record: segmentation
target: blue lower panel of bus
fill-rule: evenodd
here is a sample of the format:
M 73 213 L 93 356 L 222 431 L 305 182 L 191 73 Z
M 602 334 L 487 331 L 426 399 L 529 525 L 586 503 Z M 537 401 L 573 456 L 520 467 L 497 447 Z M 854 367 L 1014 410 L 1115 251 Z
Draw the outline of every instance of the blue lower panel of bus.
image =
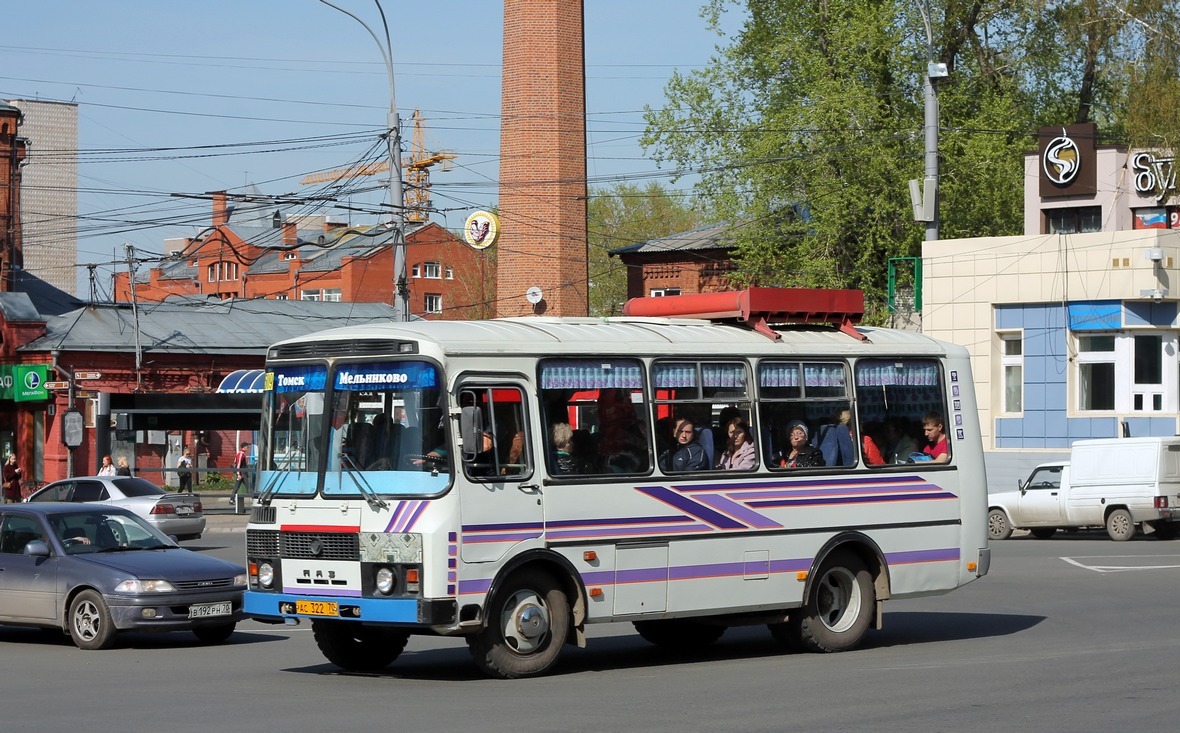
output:
M 247 591 L 244 595 L 243 611 L 251 617 L 272 619 L 287 618 L 326 618 L 372 622 L 416 624 L 420 622 L 420 605 L 417 599 L 333 598 L 313 597 L 290 594 Z M 303 604 L 308 612 L 298 612 L 294 609 Z

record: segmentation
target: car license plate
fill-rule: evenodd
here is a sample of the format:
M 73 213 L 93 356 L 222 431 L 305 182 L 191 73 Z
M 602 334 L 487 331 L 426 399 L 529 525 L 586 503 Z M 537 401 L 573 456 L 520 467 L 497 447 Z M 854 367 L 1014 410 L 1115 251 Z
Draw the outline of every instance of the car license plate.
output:
M 179 516 L 187 516 L 193 514 L 193 508 L 186 506 L 177 506 L 175 509 L 175 513 Z
M 338 603 L 334 602 L 302 600 L 297 600 L 296 605 L 296 612 L 299 614 L 319 616 L 339 616 Z
M 217 603 L 191 605 L 189 608 L 189 618 L 203 618 L 232 615 L 232 603 L 229 601 Z

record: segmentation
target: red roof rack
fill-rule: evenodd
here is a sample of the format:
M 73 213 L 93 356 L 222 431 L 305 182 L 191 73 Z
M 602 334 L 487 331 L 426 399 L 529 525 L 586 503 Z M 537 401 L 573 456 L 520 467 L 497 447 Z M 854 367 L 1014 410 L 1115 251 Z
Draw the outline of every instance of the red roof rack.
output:
M 861 341 L 867 338 L 853 327 L 864 315 L 864 296 L 861 290 L 851 290 L 755 287 L 744 290 L 673 296 L 632 298 L 625 303 L 622 313 L 627 316 L 696 318 L 711 320 L 738 320 L 776 341 L 782 336 L 769 327 L 771 323 L 829 323 Z

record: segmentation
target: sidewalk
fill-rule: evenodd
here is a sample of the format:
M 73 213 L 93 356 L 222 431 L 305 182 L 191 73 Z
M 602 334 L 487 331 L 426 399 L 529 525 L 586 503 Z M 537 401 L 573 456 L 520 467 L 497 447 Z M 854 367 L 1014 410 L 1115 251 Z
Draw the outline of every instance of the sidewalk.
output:
M 201 497 L 206 524 L 205 533 L 244 533 L 249 517 L 249 512 L 252 502 L 249 497 L 243 496 L 244 514 L 234 514 L 230 495 L 223 493 L 202 493 Z

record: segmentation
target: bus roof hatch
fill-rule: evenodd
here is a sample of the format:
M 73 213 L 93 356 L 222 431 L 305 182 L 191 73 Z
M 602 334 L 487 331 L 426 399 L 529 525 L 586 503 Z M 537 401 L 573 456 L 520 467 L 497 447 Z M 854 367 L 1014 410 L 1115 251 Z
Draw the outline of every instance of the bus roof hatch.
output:
M 624 316 L 695 318 L 720 321 L 736 319 L 775 341 L 782 337 L 770 327 L 770 323 L 828 323 L 859 340 L 867 338 L 853 327 L 864 315 L 864 294 L 859 290 L 754 287 L 743 290 L 684 295 L 632 298 L 623 307 Z

